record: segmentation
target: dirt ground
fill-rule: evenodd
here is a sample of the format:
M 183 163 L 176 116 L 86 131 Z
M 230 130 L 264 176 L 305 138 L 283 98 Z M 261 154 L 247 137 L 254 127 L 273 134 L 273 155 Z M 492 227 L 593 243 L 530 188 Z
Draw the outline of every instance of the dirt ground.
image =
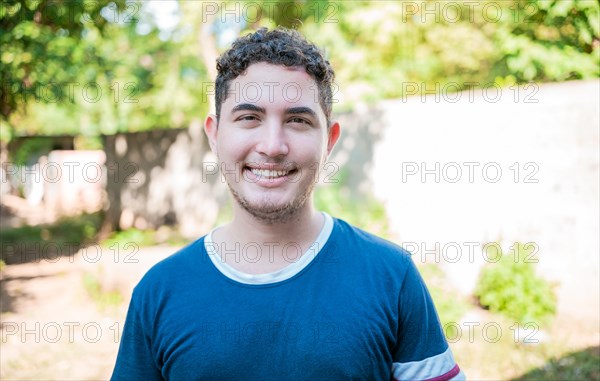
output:
M 1 273 L 1 319 L 0 380 L 32 380 L 36 379 L 53 380 L 98 380 L 110 377 L 118 349 L 119 337 L 122 331 L 131 289 L 151 264 L 174 252 L 175 248 L 157 247 L 144 249 L 137 254 L 144 258 L 137 263 L 114 263 L 113 258 L 107 255 L 96 263 L 82 259 L 81 255 L 59 259 L 56 263 L 42 262 L 6 266 Z M 84 284 L 84 274 L 91 274 L 98 279 L 107 292 L 113 290 L 118 286 L 123 296 L 123 302 L 107 304 L 93 298 Z

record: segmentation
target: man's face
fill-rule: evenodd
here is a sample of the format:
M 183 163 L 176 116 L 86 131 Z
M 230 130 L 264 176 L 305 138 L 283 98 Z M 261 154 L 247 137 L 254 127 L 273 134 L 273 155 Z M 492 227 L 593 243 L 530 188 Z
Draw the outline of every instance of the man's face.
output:
M 325 115 L 319 103 L 317 85 L 310 75 L 303 68 L 282 66 L 256 62 L 250 66 L 244 74 L 231 81 L 227 98 L 221 106 L 221 113 L 218 125 L 214 114 L 207 118 L 205 128 L 211 147 L 218 157 L 222 172 L 237 203 L 253 216 L 264 221 L 279 222 L 287 220 L 303 208 L 312 208 L 311 193 L 323 164 L 339 136 L 339 126 L 336 122 L 328 129 Z

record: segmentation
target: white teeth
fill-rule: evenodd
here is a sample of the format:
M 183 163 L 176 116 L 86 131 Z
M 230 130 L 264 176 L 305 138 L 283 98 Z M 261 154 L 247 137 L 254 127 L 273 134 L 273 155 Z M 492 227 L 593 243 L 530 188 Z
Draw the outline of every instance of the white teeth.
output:
M 259 177 L 270 178 L 274 178 L 283 176 L 287 175 L 290 171 L 280 170 L 272 170 L 262 169 L 250 168 L 251 172 L 257 176 Z

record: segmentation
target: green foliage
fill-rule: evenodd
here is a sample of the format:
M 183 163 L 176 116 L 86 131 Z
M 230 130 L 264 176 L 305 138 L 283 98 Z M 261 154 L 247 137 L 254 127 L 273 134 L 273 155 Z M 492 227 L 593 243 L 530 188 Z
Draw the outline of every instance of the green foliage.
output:
M 495 312 L 503 314 L 523 324 L 531 322 L 538 324 L 546 324 L 556 311 L 556 297 L 550 283 L 535 273 L 534 263 L 527 258 L 535 249 L 535 245 L 517 243 L 515 246 L 514 255 L 502 255 L 498 262 L 490 263 L 482 269 L 475 291 L 481 305 Z
M 507 1 L 453 2 L 439 0 L 423 2 L 370 2 L 366 1 L 336 2 L 335 22 L 329 23 L 307 21 L 302 28 L 309 38 L 327 49 L 336 72 L 336 77 L 345 101 L 373 100 L 436 91 L 452 83 L 451 89 L 462 89 L 496 83 L 503 86 L 531 81 L 541 82 L 596 78 L 600 75 L 600 6 L 597 0 L 586 1 L 514 0 Z
M 29 164 L 27 161 L 33 158 L 37 161 L 37 160 L 41 154 L 46 154 L 51 151 L 52 145 L 52 141 L 46 138 L 34 137 L 30 138 L 32 139 L 28 139 L 23 142 L 15 152 L 11 152 L 12 160 L 15 165 L 21 166 Z
M 102 139 L 98 136 L 77 135 L 74 140 L 75 150 L 101 150 L 104 148 Z
M 495 43 L 502 55 L 492 68 L 494 75 L 513 79 L 517 82 L 536 81 L 558 81 L 598 77 L 600 73 L 599 65 L 600 61 L 600 7 L 598 1 L 574 1 L 518 0 L 511 3 L 501 2 L 504 11 L 512 17 L 502 21 L 499 31 L 494 36 Z
M 88 136 L 161 128 L 185 127 L 208 111 L 209 83 L 217 51 L 199 33 L 209 27 L 216 41 L 231 32 L 252 30 L 265 25 L 281 25 L 300 29 L 310 39 L 324 48 L 336 71 L 336 99 L 344 109 L 357 102 L 372 101 L 434 91 L 453 91 L 495 83 L 504 86 L 531 81 L 541 82 L 596 78 L 600 75 L 600 6 L 597 0 L 486 0 L 475 2 L 450 2 L 443 0 L 415 2 L 391 1 L 343 1 L 305 0 L 257 1 L 251 8 L 233 0 L 211 4 L 217 7 L 247 11 L 261 7 L 261 11 L 239 15 L 240 25 L 232 23 L 233 16 L 211 17 L 199 2 L 179 1 L 179 24 L 167 36 L 158 28 L 146 2 L 138 0 L 102 0 L 78 2 L 47 0 L 10 0 L 0 3 L 0 72 L 3 82 L 0 97 L 0 131 L 3 141 L 17 135 L 82 134 Z M 220 50 L 228 44 L 220 41 Z
M 12 0 L 0 5 L 2 91 L 0 121 L 2 125 L 2 139 L 7 140 L 16 135 L 31 135 L 82 134 L 90 137 L 127 131 L 137 131 L 158 128 L 181 128 L 206 111 L 205 87 L 200 84 L 206 79 L 205 70 L 198 57 L 198 51 L 182 48 L 183 42 L 161 39 L 160 34 L 143 1 L 105 0 L 89 2 L 63 2 L 51 0 L 25 1 Z
M 80 45 L 85 35 L 95 31 L 102 32 L 108 24 L 107 20 L 101 16 L 102 9 L 111 3 L 117 10 L 125 10 L 125 0 L 103 0 L 83 3 L 71 2 L 59 2 L 47 0 L 8 0 L 0 4 L 0 38 L 3 88 L 0 104 L 0 114 L 5 120 L 13 112 L 24 105 L 23 89 L 30 90 L 36 88 L 39 83 L 46 83 L 73 80 L 80 65 L 74 65 L 81 57 Z

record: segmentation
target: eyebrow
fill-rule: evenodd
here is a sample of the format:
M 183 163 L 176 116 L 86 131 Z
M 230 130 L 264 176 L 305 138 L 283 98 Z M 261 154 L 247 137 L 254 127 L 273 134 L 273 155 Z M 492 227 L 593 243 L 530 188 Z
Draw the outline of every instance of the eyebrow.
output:
M 242 103 L 237 105 L 232 109 L 232 113 L 240 111 L 253 111 L 261 113 L 266 113 L 266 109 L 262 107 L 253 104 L 247 103 Z M 302 106 L 287 108 L 285 111 L 286 114 L 308 114 L 314 118 L 318 118 L 317 113 L 312 109 L 308 107 Z
M 233 113 L 240 111 L 253 111 L 257 112 L 265 114 L 264 113 L 266 112 L 265 108 L 257 106 L 253 104 L 247 103 L 237 104 L 232 110 L 232 114 Z
M 299 107 L 294 107 L 286 109 L 285 112 L 287 114 L 308 114 L 314 118 L 318 119 L 318 117 L 315 111 L 308 107 L 301 106 Z

